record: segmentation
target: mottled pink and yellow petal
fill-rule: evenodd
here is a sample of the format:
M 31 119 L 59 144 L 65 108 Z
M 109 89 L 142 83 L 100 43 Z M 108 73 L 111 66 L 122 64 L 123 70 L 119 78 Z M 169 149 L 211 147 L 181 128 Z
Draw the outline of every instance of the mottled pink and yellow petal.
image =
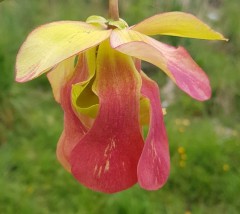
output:
M 75 58 L 77 57 L 73 56 L 63 61 L 56 66 L 56 68 L 51 71 L 47 74 L 47 76 L 52 88 L 54 97 L 57 102 L 60 102 L 60 99 L 61 89 L 72 76 L 74 72 L 75 68 L 74 66 Z
M 111 36 L 111 43 L 112 47 L 119 51 L 124 53 L 146 61 L 151 63 L 157 66 L 165 72 L 182 90 L 194 98 L 201 101 L 209 99 L 211 95 L 211 89 L 209 81 L 207 76 L 204 72 L 194 61 L 185 49 L 181 47 L 177 48 L 164 44 L 153 39 L 149 37 L 135 31 L 127 30 L 114 30 Z
M 109 193 L 117 192 L 128 188 L 137 182 L 137 165 L 143 146 L 143 141 L 140 130 L 139 123 L 139 105 L 141 81 L 138 73 L 135 68 L 131 58 L 112 49 L 106 41 L 99 46 L 97 60 L 96 80 L 94 84 L 94 92 L 98 95 L 100 104 L 99 112 L 92 127 L 89 131 L 79 142 L 73 150 L 71 154 L 71 160 L 72 172 L 78 181 L 88 187 L 94 190 Z
M 16 67 L 16 81 L 20 82 L 24 82 L 32 79 L 40 75 L 55 66 L 62 61 L 85 50 L 97 45 L 110 36 L 111 30 L 102 30 L 92 25 L 83 22 L 71 21 L 58 21 L 60 22 L 55 22 L 41 26 L 33 31 L 27 38 L 21 47 L 17 56 Z
M 162 110 L 160 100 L 159 90 L 157 84 L 151 80 L 145 75 L 141 72 L 142 80 L 142 84 L 141 93 L 145 96 L 150 100 L 150 125 L 148 134 L 145 143 L 144 148 L 139 161 L 137 170 L 138 176 L 138 181 L 141 187 L 148 190 L 156 190 L 160 188 L 164 185 L 168 178 L 170 170 L 170 160 L 168 143 L 167 136 L 164 124 Z
M 181 12 L 167 12 L 169 13 L 164 13 L 156 15 L 146 19 L 132 27 L 131 29 L 147 35 L 156 35 L 158 34 L 163 35 L 167 35 L 183 37 L 202 39 L 213 40 L 226 40 L 223 35 L 211 29 L 210 27 L 194 16 L 190 14 Z

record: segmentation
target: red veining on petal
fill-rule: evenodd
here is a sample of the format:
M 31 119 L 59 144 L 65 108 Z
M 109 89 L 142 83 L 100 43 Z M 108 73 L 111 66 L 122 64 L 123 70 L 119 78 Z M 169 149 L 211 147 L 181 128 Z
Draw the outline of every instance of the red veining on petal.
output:
M 131 58 L 111 49 L 108 42 L 104 42 L 98 49 L 97 68 L 97 73 L 95 85 L 95 90 L 99 97 L 100 105 L 99 113 L 92 128 L 79 142 L 76 147 L 72 150 L 70 161 L 72 168 L 72 172 L 78 181 L 91 189 L 107 193 L 114 193 L 128 188 L 137 182 L 137 165 L 143 146 L 143 141 L 139 126 L 139 109 L 140 87 L 140 79 L 131 59 Z

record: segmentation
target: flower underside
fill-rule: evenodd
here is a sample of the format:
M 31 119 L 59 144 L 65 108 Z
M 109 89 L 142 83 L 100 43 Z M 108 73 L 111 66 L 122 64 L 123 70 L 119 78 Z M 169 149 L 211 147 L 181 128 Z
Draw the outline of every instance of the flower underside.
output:
M 149 62 L 158 67 L 169 76 L 178 87 L 195 99 L 202 101 L 209 99 L 211 95 L 211 89 L 207 75 L 194 61 L 183 47 L 176 48 L 160 42 L 148 36 L 151 35 L 166 35 L 215 40 L 226 40 L 222 35 L 214 31 L 195 17 L 189 14 L 178 12 L 170 12 L 153 16 L 129 28 L 124 20 L 107 20 L 103 17 L 95 16 L 89 17 L 86 22 L 72 21 L 63 21 L 55 22 L 41 26 L 33 31 L 26 39 L 19 51 L 16 64 L 16 81 L 25 82 L 37 77 L 46 72 L 53 91 L 55 100 L 60 104 L 64 112 L 64 129 L 58 143 L 57 150 L 58 159 L 65 169 L 71 173 L 81 183 L 91 189 L 102 192 L 113 193 L 126 189 L 138 182 L 141 187 L 148 190 L 155 190 L 161 188 L 168 179 L 170 168 L 170 161 L 168 143 L 164 122 L 158 85 L 141 71 L 141 60 Z M 142 128 L 145 124 L 149 126 L 148 134 L 144 140 Z

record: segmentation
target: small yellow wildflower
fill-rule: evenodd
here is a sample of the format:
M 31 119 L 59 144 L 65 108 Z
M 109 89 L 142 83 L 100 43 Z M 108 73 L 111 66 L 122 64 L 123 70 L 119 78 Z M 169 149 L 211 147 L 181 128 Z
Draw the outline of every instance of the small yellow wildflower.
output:
M 228 164 L 223 164 L 223 165 L 222 169 L 223 167 L 223 171 L 226 171 L 224 172 L 229 171 L 230 167 Z
M 185 154 L 185 150 L 184 147 L 179 147 L 178 149 L 178 153 L 181 154 Z

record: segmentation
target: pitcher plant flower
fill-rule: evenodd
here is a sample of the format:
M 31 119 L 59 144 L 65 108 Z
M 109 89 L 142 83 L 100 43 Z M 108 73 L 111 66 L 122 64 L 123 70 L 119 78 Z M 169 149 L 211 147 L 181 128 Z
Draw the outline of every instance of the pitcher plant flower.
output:
M 209 99 L 211 95 L 211 89 L 207 75 L 194 61 L 183 47 L 172 47 L 148 36 L 155 35 L 165 35 L 212 40 L 226 40 L 221 34 L 213 30 L 193 15 L 181 12 L 168 12 L 153 16 L 133 26 L 129 27 L 125 21 L 119 18 L 118 11 L 118 1 L 109 0 L 110 18 L 106 19 L 99 16 L 90 16 L 85 22 L 77 21 L 58 21 L 43 25 L 31 32 L 19 50 L 16 61 L 16 82 L 26 82 L 46 73 L 52 88 L 55 100 L 60 104 L 64 112 L 64 128 L 57 146 L 57 155 L 58 159 L 65 169 L 71 173 L 83 185 L 93 190 L 108 193 L 112 193 L 124 190 L 138 182 L 141 187 L 148 190 L 156 190 L 162 187 L 168 179 L 170 168 L 170 162 L 168 142 L 164 122 L 158 85 L 141 71 L 141 60 L 149 62 L 156 66 L 166 73 L 179 88 L 195 99 L 202 101 Z M 143 125 L 148 125 L 149 129 L 146 139 L 144 139 L 142 129 Z

